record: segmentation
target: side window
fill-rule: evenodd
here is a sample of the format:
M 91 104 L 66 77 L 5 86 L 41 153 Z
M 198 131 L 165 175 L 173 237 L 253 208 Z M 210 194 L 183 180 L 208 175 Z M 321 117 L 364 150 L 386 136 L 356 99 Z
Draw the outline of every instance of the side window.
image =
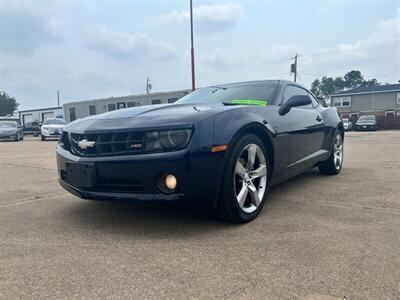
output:
M 308 92 L 305 90 L 296 86 L 288 85 L 286 87 L 283 95 L 282 104 L 284 103 L 292 97 L 292 96 L 299 95 L 309 96 Z M 313 108 L 312 104 L 308 104 L 310 105 L 302 106 L 300 107 L 302 108 Z

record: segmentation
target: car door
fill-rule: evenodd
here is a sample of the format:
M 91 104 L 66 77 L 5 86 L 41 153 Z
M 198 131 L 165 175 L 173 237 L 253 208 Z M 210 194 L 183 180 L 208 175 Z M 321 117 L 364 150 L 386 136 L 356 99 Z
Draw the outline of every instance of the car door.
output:
M 318 161 L 323 142 L 324 130 L 324 125 L 322 117 L 312 104 L 306 106 L 294 107 L 286 114 L 278 117 L 277 121 L 274 125 L 274 129 L 276 133 L 276 172 L 277 178 L 283 179 L 294 175 L 300 173 Z M 292 96 L 299 95 L 310 96 L 306 90 L 294 85 L 287 85 L 282 95 L 281 106 Z

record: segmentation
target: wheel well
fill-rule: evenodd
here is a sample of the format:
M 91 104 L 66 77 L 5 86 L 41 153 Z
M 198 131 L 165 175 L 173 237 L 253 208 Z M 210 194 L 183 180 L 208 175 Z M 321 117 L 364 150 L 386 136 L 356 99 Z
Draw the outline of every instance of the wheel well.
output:
M 267 150 L 267 153 L 269 161 L 271 165 L 272 166 L 268 169 L 270 170 L 270 175 L 269 173 L 270 179 L 273 172 L 275 163 L 274 159 L 275 159 L 274 151 L 271 139 L 266 130 L 259 125 L 254 124 L 246 127 L 237 135 L 241 136 L 244 134 L 249 133 L 253 134 L 259 137 L 263 142 Z

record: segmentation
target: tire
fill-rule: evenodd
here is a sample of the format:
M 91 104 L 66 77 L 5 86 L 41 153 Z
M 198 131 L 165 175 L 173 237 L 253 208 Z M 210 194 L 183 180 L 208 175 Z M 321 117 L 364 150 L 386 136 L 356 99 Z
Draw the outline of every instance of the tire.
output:
M 38 137 L 38 134 L 37 133 L 33 133 L 33 137 Z
M 269 175 L 270 166 L 266 147 L 259 137 L 254 134 L 241 136 L 231 147 L 226 154 L 225 163 L 222 181 L 221 193 L 217 207 L 217 216 L 226 220 L 237 223 L 246 223 L 255 219 L 261 211 L 266 201 L 269 184 Z M 250 156 L 256 157 L 249 161 Z
M 342 168 L 343 160 L 343 134 L 338 130 L 336 130 L 335 133 L 332 148 L 332 153 L 330 157 L 325 161 L 321 163 L 320 162 L 319 169 L 321 174 L 328 175 L 335 175 L 339 174 Z
M 42 135 L 41 136 L 41 141 L 45 141 L 46 139 L 46 137 Z

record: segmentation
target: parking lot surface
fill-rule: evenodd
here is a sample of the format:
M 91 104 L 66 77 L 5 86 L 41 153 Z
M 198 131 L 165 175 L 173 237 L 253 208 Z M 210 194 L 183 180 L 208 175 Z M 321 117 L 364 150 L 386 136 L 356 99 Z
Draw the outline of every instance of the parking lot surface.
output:
M 27 137 L 21 142 L 0 142 L 0 299 L 34 298 L 39 299 L 107 298 L 232 299 L 351 299 L 400 299 L 400 131 L 379 131 L 346 133 L 344 166 L 340 175 L 332 177 L 319 175 L 316 169 L 271 189 L 268 201 L 261 215 L 254 222 L 243 225 L 229 224 L 204 215 L 184 212 L 167 206 L 114 202 L 93 202 L 79 199 L 61 189 L 57 181 L 54 141 L 41 142 L 39 138 Z

